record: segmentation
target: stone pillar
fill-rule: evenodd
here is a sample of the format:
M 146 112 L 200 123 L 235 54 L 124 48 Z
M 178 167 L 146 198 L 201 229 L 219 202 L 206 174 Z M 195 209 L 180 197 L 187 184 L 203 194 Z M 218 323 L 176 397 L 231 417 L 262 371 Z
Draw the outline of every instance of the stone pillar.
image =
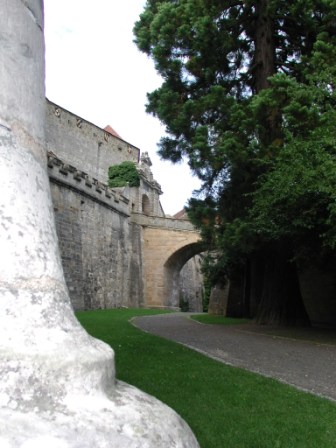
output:
M 51 203 L 44 145 L 44 118 L 45 114 L 44 73 L 43 0 L 0 0 L 0 33 L 1 37 L 0 70 L 0 304 L 0 446 L 4 448 L 25 448 L 45 446 L 57 448 L 74 447 L 82 448 L 103 447 L 198 447 L 197 443 L 190 429 L 179 416 L 160 402 L 132 387 L 115 381 L 113 351 L 105 344 L 90 337 L 78 323 L 72 310 L 61 267 Z

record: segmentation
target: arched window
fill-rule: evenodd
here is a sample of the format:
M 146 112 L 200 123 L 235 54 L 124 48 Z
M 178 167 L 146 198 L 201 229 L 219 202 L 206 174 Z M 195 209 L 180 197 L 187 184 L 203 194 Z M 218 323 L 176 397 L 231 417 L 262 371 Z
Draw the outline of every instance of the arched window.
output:
M 150 215 L 150 203 L 149 199 L 147 195 L 143 194 L 142 199 L 142 213 L 146 215 Z

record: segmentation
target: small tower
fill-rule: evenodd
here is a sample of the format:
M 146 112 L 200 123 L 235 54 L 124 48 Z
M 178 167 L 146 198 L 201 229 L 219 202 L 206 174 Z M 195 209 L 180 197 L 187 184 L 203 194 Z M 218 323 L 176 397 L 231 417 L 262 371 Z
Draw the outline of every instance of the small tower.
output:
M 132 211 L 136 213 L 141 213 L 150 216 L 158 216 L 165 217 L 159 198 L 162 193 L 160 184 L 153 178 L 153 174 L 151 170 L 152 163 L 150 158 L 148 152 L 143 152 L 140 159 L 140 163 L 137 167 L 140 178 L 140 186 L 135 188 L 130 188 L 130 201 L 132 205 Z

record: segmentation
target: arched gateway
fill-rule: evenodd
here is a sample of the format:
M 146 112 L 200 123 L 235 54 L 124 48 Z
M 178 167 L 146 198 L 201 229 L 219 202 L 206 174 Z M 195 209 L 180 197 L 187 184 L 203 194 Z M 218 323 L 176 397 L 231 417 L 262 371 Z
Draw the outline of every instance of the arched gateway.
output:
M 139 214 L 136 218 L 137 224 L 141 224 L 142 228 L 143 244 L 143 270 L 144 292 L 144 306 L 156 308 L 170 308 L 174 309 L 179 307 L 179 278 L 181 269 L 189 259 L 203 251 L 200 236 L 189 221 L 163 217 L 146 217 Z

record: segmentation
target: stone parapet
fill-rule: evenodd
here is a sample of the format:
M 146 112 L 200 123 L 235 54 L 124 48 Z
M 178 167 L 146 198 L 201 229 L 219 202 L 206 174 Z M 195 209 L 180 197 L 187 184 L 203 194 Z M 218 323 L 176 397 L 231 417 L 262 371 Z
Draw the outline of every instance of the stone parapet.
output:
M 152 227 L 156 228 L 165 229 L 185 231 L 195 232 L 195 228 L 191 222 L 187 220 L 176 219 L 167 217 L 149 216 L 138 213 L 131 213 L 131 222 L 140 225 L 144 227 Z
M 71 165 L 65 163 L 52 152 L 48 152 L 48 173 L 51 182 L 60 183 L 71 189 L 79 190 L 83 195 L 88 196 L 92 199 L 103 204 L 107 207 L 111 208 L 124 215 L 129 217 L 129 199 L 116 189 L 112 189 L 107 185 L 92 177 L 83 171 L 79 170 Z

